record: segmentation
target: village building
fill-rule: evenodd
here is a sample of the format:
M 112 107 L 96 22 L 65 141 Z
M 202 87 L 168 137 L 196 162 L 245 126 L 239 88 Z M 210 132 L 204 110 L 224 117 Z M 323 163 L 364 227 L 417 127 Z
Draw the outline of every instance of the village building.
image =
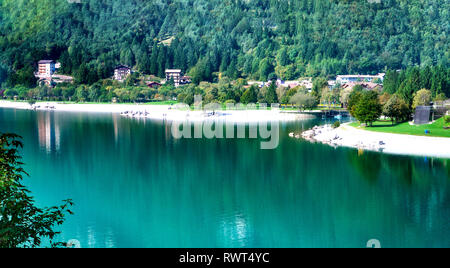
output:
M 183 70 L 177 69 L 168 69 L 165 71 L 166 77 L 166 82 L 173 81 L 175 87 L 179 87 L 178 86 L 191 83 L 191 77 L 187 76 L 183 76 L 182 71 Z
M 42 60 L 38 62 L 38 71 L 34 74 L 35 76 L 38 80 L 38 84 L 41 85 L 46 85 L 52 87 L 60 83 L 73 83 L 74 80 L 73 77 L 65 75 L 57 74 L 57 72 L 61 67 L 61 63 L 57 62 L 55 62 L 52 60 Z
M 304 87 L 309 90 L 312 90 L 313 86 L 312 78 L 308 78 L 310 79 L 306 79 L 299 81 L 299 85 L 302 87 Z
M 338 83 L 334 80 L 329 80 L 328 82 L 328 86 L 330 90 L 333 90 L 336 86 Z
M 182 84 L 182 85 L 191 83 L 192 79 L 190 76 L 182 76 L 180 80 L 180 84 Z
M 378 79 L 382 82 L 384 79 L 385 73 L 380 73 L 376 75 L 338 75 L 336 79 L 336 83 L 343 85 L 344 84 L 354 82 L 373 82 L 377 80 Z
M 311 80 L 312 79 L 308 78 L 307 79 L 299 80 L 286 81 L 281 79 L 277 79 L 276 82 L 277 87 L 283 87 L 291 89 L 297 87 L 303 87 L 309 90 L 311 90 L 313 85 Z M 269 85 L 273 82 L 271 81 L 264 82 L 256 81 L 248 81 L 246 86 L 244 86 L 244 88 L 248 88 L 252 86 L 253 85 L 257 86 L 260 88 L 262 88 L 266 86 L 271 86 Z
M 257 87 L 261 88 L 263 87 L 265 83 L 264 82 L 254 81 L 249 81 L 247 82 L 248 88 L 254 85 L 259 86 Z
M 119 65 L 115 67 L 114 72 L 114 79 L 118 81 L 123 82 L 130 74 L 131 76 L 132 71 L 130 67 L 123 65 Z
M 300 85 L 300 82 L 298 81 L 286 81 L 279 79 L 278 78 L 276 82 L 277 86 L 277 87 L 294 88 Z
M 344 89 L 349 89 L 353 90 L 353 88 L 357 85 L 361 85 L 363 88 L 364 89 L 368 91 L 371 90 L 376 90 L 380 92 L 383 90 L 383 86 L 380 84 L 375 83 L 371 82 L 351 82 L 343 84 L 340 86 Z
M 149 88 L 153 88 L 154 89 L 159 87 L 163 84 L 157 82 L 151 81 L 146 83 Z
M 56 70 L 55 63 L 53 60 L 42 60 L 38 62 L 38 73 L 39 77 L 50 77 L 54 74 Z
M 173 81 L 174 84 L 177 88 L 180 84 L 180 83 L 182 75 L 182 71 L 179 69 L 168 69 L 165 71 L 166 77 L 166 82 Z

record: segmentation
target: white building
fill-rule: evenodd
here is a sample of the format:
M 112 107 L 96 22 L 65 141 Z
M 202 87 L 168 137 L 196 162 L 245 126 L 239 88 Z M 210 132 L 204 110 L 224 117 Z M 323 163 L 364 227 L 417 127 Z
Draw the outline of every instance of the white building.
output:
M 130 75 L 132 71 L 130 67 L 123 65 L 119 65 L 115 67 L 114 72 L 114 79 L 118 81 L 123 81 Z
M 41 77 L 50 77 L 54 74 L 56 69 L 55 64 L 56 63 L 52 60 L 42 60 L 38 62 L 38 75 Z
M 57 74 L 58 69 L 62 68 L 61 67 L 61 63 L 57 62 L 56 63 L 52 60 L 42 60 L 38 62 L 38 70 L 39 71 L 34 74 L 36 78 L 37 78 L 40 85 L 45 84 L 51 87 L 52 87 L 57 84 L 62 83 L 73 83 L 74 81 L 73 77 L 65 75 L 59 74 Z
M 178 69 L 168 69 L 165 71 L 166 77 L 166 82 L 173 80 L 175 86 L 177 87 L 180 85 L 182 74 L 182 70 Z
M 343 85 L 344 84 L 354 82 L 373 82 L 378 79 L 380 79 L 380 81 L 383 81 L 384 79 L 385 73 L 380 73 L 376 75 L 338 75 L 336 79 L 336 83 Z

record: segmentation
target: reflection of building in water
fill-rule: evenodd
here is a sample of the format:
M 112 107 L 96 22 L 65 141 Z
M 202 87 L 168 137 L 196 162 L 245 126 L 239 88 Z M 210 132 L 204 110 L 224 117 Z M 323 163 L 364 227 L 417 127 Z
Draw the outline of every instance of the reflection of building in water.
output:
M 250 231 L 250 227 L 247 221 L 243 215 L 237 214 L 222 222 L 222 226 L 221 229 L 224 236 L 227 240 L 223 242 L 225 247 L 243 247 L 248 246 Z
M 118 141 L 119 131 L 118 121 L 120 116 L 117 114 L 113 114 L 113 118 L 114 134 L 115 143 L 117 146 Z
M 47 130 L 45 125 L 46 121 L 44 115 L 45 117 L 45 114 L 39 112 L 37 116 L 38 128 L 38 133 L 39 143 L 40 147 L 45 147 L 47 134 L 46 131 Z
M 41 148 L 45 149 L 47 153 L 50 153 L 53 149 L 58 152 L 60 149 L 60 129 L 58 117 L 55 113 L 47 111 L 42 112 L 38 112 L 37 118 L 38 124 L 38 132 L 39 144 Z
M 60 128 L 58 115 L 56 112 L 54 115 L 55 137 L 55 149 L 58 153 L 60 150 Z
M 120 143 L 129 143 L 132 139 L 133 135 L 131 134 L 132 130 L 131 126 L 134 124 L 134 120 L 125 120 L 118 114 L 113 114 L 112 117 L 114 139 L 115 145 L 118 145 L 120 141 Z

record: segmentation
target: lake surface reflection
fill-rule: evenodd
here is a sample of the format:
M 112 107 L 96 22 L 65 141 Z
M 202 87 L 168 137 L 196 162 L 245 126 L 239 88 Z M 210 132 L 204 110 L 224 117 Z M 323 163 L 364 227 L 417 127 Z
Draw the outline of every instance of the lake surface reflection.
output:
M 282 124 L 280 128 L 280 144 L 276 150 L 260 150 L 260 141 L 251 139 L 188 139 L 176 140 L 171 137 L 170 124 L 148 120 L 134 120 L 108 114 L 71 113 L 0 109 L 0 132 L 13 132 L 23 136 L 25 145 L 23 152 L 25 167 L 31 176 L 27 181 L 40 206 L 58 205 L 62 199 L 72 198 L 75 202 L 74 213 L 62 227 L 61 240 L 78 239 L 83 247 L 365 247 L 368 239 L 379 239 L 383 247 L 450 247 L 450 160 L 430 158 L 384 155 L 377 153 L 365 153 L 361 155 L 353 149 L 331 147 L 289 138 L 287 133 L 309 128 L 321 122 L 316 120 Z

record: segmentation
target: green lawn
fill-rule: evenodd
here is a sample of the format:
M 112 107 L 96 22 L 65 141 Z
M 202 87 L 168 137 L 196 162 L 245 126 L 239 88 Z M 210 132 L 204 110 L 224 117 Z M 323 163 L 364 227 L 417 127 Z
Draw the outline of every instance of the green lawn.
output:
M 393 125 L 390 121 L 378 121 L 373 124 L 373 127 L 366 127 L 360 126 L 359 122 L 351 123 L 350 126 L 370 131 L 391 133 L 402 134 L 414 135 L 421 136 L 444 137 L 450 138 L 450 129 L 447 130 L 443 128 L 444 124 L 444 118 L 441 118 L 432 124 L 422 125 L 419 126 L 411 125 L 407 122 Z M 428 130 L 432 133 L 428 134 L 425 134 L 425 130 Z
M 47 101 L 39 100 L 40 101 L 36 101 L 36 103 L 52 103 L 52 102 L 64 104 L 108 104 L 127 105 L 133 105 L 138 103 L 133 103 L 131 102 L 127 103 L 123 103 L 101 102 L 84 102 L 64 101 L 57 101 L 51 100 Z M 179 103 L 176 101 L 152 101 L 154 102 L 139 103 L 141 105 L 173 105 Z M 29 102 L 26 100 L 18 100 L 16 101 L 10 100 L 7 101 L 16 102 Z

